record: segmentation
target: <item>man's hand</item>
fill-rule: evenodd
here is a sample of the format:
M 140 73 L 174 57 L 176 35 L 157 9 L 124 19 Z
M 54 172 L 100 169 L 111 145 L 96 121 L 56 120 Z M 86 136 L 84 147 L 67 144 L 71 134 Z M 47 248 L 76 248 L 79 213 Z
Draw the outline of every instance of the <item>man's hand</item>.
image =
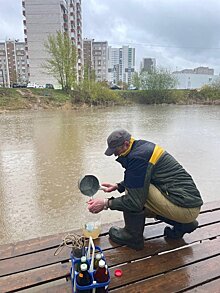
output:
M 91 199 L 87 202 L 88 204 L 88 210 L 92 213 L 97 213 L 101 212 L 104 208 L 105 206 L 105 199 Z
M 111 192 L 117 190 L 118 186 L 116 183 L 109 183 L 105 182 L 101 184 L 102 186 L 106 187 L 104 190 L 104 192 Z

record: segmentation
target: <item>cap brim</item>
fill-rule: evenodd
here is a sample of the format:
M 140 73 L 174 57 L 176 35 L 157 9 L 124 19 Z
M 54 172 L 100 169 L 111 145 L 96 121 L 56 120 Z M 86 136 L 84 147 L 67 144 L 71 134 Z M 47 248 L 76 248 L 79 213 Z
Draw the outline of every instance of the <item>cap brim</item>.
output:
M 104 154 L 107 156 L 110 156 L 114 154 L 115 151 L 116 150 L 108 147 L 105 152 Z

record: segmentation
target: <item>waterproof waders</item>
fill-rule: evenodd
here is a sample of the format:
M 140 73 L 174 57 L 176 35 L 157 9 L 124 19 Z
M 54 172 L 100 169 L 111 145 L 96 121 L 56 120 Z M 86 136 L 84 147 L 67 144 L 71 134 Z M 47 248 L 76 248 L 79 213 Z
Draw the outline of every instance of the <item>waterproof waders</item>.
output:
M 136 250 L 140 250 L 144 248 L 144 241 L 143 234 L 145 222 L 145 215 L 143 210 L 142 212 L 138 213 L 133 213 L 123 212 L 124 219 L 125 223 L 125 227 L 123 228 L 114 227 L 114 226 L 110 228 L 109 232 L 109 236 L 111 240 L 117 243 L 122 245 L 126 245 L 131 248 Z
M 180 223 L 166 218 L 158 215 L 157 217 L 156 215 L 156 219 L 160 220 L 174 227 L 170 228 L 169 226 L 165 227 L 164 232 L 164 236 L 168 238 L 175 239 L 179 239 L 183 238 L 184 234 L 193 232 L 198 227 L 198 223 L 195 219 L 193 222 L 189 223 Z

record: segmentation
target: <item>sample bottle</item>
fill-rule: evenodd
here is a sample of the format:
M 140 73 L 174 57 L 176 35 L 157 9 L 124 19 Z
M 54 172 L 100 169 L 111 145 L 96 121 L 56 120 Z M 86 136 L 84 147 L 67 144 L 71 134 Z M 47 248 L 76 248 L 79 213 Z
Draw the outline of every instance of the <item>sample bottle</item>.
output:
M 94 280 L 98 283 L 104 283 L 108 281 L 109 279 L 109 273 L 105 262 L 102 258 L 99 262 L 99 265 L 97 269 L 94 274 Z M 103 287 L 96 288 L 96 293 L 103 293 L 108 292 L 108 287 L 107 289 L 104 285 Z
M 96 252 L 94 263 L 94 269 L 96 270 L 99 266 L 99 261 L 102 259 L 102 255 L 99 251 L 97 254 Z
M 83 286 L 87 286 L 92 284 L 92 277 L 88 271 L 88 269 L 87 264 L 84 263 L 80 265 L 80 271 L 76 277 L 76 281 L 78 285 Z M 81 290 L 77 289 L 76 292 L 91 293 L 92 291 L 91 289 Z
M 78 273 L 80 270 L 81 263 L 82 265 L 83 263 L 86 264 L 88 269 L 89 269 L 89 264 L 87 260 L 86 256 L 82 256 L 80 259 L 80 262 L 76 262 L 75 264 L 75 268 Z

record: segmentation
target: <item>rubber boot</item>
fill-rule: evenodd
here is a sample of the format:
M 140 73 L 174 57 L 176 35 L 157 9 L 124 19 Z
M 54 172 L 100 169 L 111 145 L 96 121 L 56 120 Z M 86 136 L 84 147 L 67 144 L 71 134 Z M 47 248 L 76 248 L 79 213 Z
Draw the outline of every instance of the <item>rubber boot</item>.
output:
M 165 227 L 164 232 L 164 236 L 171 239 L 179 239 L 183 238 L 184 234 L 187 233 L 192 233 L 198 226 L 198 221 L 194 220 L 193 222 L 189 223 L 180 223 L 166 218 L 158 215 L 156 218 L 157 219 L 162 221 L 168 224 L 173 226 L 173 228 L 168 227 L 170 226 Z
M 114 226 L 110 228 L 109 232 L 109 236 L 111 240 L 121 245 L 126 245 L 131 248 L 136 250 L 140 250 L 144 248 L 144 241 L 143 234 L 145 222 L 145 217 L 144 210 L 143 212 L 137 213 L 132 213 L 124 212 L 123 214 L 125 223 L 125 227 L 123 228 L 114 227 Z

